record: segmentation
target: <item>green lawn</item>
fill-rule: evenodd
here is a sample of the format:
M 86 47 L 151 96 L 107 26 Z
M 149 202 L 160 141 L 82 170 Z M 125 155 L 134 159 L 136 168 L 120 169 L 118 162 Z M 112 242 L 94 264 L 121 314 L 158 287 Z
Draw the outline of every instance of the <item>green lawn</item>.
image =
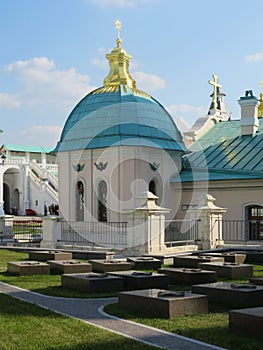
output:
M 228 327 L 228 310 L 233 307 L 209 303 L 209 314 L 204 314 L 180 317 L 166 320 L 157 318 L 146 317 L 141 314 L 127 311 L 118 307 L 118 303 L 106 306 L 105 311 L 111 314 L 145 324 L 171 332 L 226 348 L 230 350 L 262 350 L 262 340 L 244 336 L 237 336 L 230 333 Z M 21 277 L 8 275 L 6 272 L 7 261 L 18 261 L 28 259 L 28 254 L 21 253 L 4 250 L 0 250 L 0 280 L 27 289 L 41 293 L 50 295 L 72 297 L 91 297 L 96 296 L 85 293 L 66 289 L 61 287 L 60 276 L 55 275 L 45 276 L 25 276 Z M 100 349 L 101 344 L 86 345 L 86 340 L 82 337 L 80 343 L 73 339 L 72 344 L 65 347 L 56 344 L 56 342 L 51 346 L 41 347 L 32 349 L 53 349 L 65 350 L 84 349 Z M 19 305 L 20 301 L 8 298 L 3 303 L 4 307 L 15 308 L 15 305 Z M 110 345 L 113 340 L 109 338 L 109 345 L 111 349 L 141 349 L 141 347 L 126 347 L 122 345 L 119 347 L 115 344 Z M 254 265 L 254 276 L 263 277 L 263 265 Z M 60 316 L 50 313 L 50 319 L 60 326 Z M 42 315 L 42 309 L 36 308 L 38 310 L 31 321 L 31 315 L 27 321 L 33 325 L 39 311 Z M 189 290 L 190 286 L 169 286 L 175 290 Z M 71 334 L 65 334 L 65 338 L 55 340 L 68 344 L 68 338 Z M 25 313 L 31 313 L 32 306 L 24 303 L 23 308 L 28 309 Z M 3 312 L 1 304 L 0 312 L 2 321 L 2 316 L 6 317 L 9 312 Z M 7 326 L 10 339 L 12 338 L 12 332 L 16 332 Z M 246 278 L 230 282 L 248 282 Z M 36 336 L 39 342 L 41 341 L 41 335 L 37 332 Z M 22 348 L 11 347 L 2 349 L 8 349 L 17 350 Z M 62 327 L 68 322 L 62 318 Z M 0 326 L 7 328 L 2 324 L 7 322 L 4 319 Z M 14 334 L 14 342 L 17 336 L 19 339 L 19 334 Z M 57 329 L 57 325 L 55 330 L 50 328 L 56 335 Z M 16 325 L 17 314 L 13 321 Z M 97 328 L 94 334 L 101 332 Z M 1 333 L 6 337 L 6 332 Z M 227 281 L 227 279 L 219 279 L 223 281 Z M 21 319 L 19 314 L 19 324 Z M 108 296 L 104 294 L 99 296 Z M 13 310 L 10 314 L 13 316 Z M 42 338 L 45 339 L 45 333 Z M 39 316 L 42 321 L 43 317 Z M 86 347 L 82 347 L 84 343 Z M 31 349 L 29 347 L 24 349 Z
M 135 341 L 107 331 L 94 326 L 88 325 L 81 321 L 60 315 L 32 304 L 27 303 L 0 293 L 0 332 L 1 336 L 0 345 L 0 350 L 103 350 L 107 349 L 122 350 L 151 350 L 157 349 Z
M 193 315 L 168 319 L 155 318 L 147 317 L 140 313 L 132 312 L 122 309 L 116 304 L 107 305 L 104 310 L 110 314 L 154 327 L 162 329 L 166 331 L 182 335 L 187 337 L 205 342 L 232 350 L 263 350 L 262 339 L 252 338 L 248 336 L 240 336 L 230 333 L 228 326 L 228 311 L 234 308 L 230 305 L 224 305 L 212 303 L 209 303 L 209 313 L 205 314 Z M 253 277 L 263 277 L 263 265 L 257 264 L 259 265 L 254 265 L 254 272 Z M 189 290 L 189 286 L 169 286 L 174 290 Z M 232 283 L 246 283 L 250 281 L 245 278 L 237 280 L 231 280 Z M 217 280 L 228 282 L 230 281 L 224 278 L 221 278 Z
M 0 281 L 14 285 L 26 289 L 43 294 L 48 295 L 62 297 L 88 298 L 97 297 L 110 297 L 118 295 L 115 293 L 88 294 L 84 292 L 80 291 L 63 288 L 61 286 L 61 275 L 45 275 L 23 276 L 17 276 L 11 275 L 6 272 L 7 268 L 7 261 L 24 261 L 28 260 L 28 254 L 24 253 L 0 249 Z

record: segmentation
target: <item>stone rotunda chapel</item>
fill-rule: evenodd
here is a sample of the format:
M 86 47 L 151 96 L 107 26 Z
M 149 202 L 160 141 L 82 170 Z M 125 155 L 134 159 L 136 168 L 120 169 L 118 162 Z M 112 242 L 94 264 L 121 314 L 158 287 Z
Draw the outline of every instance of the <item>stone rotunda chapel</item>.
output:
M 129 62 L 131 58 L 121 46 L 121 40 L 118 27 L 118 34 L 115 48 L 105 57 L 109 60 L 110 70 L 102 86 L 86 95 L 76 106 L 67 119 L 59 141 L 55 149 L 59 170 L 59 195 L 60 213 L 67 221 L 84 222 L 129 222 L 129 214 L 137 212 L 138 208 L 146 209 L 148 196 L 156 211 L 160 209 L 165 219 L 165 225 L 170 226 L 169 220 L 175 219 L 189 221 L 198 219 L 198 225 L 201 232 L 198 210 L 202 208 L 220 212 L 224 222 L 218 217 L 213 228 L 226 225 L 221 231 L 224 237 L 232 237 L 233 230 L 228 234 L 228 225 L 235 221 L 237 236 L 239 241 L 263 241 L 263 231 L 263 91 L 257 98 L 250 89 L 237 101 L 240 106 L 240 119 L 232 119 L 224 102 L 225 96 L 215 74 L 208 82 L 213 86 L 212 101 L 207 114 L 198 118 L 190 130 L 184 133 L 184 140 L 172 117 L 160 103 L 147 93 L 137 89 L 135 80 L 129 74 Z M 159 227 L 156 231 L 156 235 L 164 230 Z M 136 219 L 131 226 L 136 227 Z
M 110 69 L 108 76 L 104 79 L 103 86 L 87 94 L 76 106 L 70 114 L 65 124 L 59 141 L 54 151 L 57 155 L 57 159 L 59 166 L 59 199 L 61 213 L 66 220 L 79 221 L 107 221 L 114 222 L 125 221 L 127 210 L 137 207 L 137 200 L 143 192 L 149 191 L 158 197 L 157 204 L 161 207 L 172 209 L 168 215 L 172 219 L 177 212 L 181 197 L 180 190 L 175 191 L 170 183 L 171 177 L 179 174 L 181 170 L 182 158 L 186 151 L 182 136 L 170 115 L 160 103 L 147 93 L 137 89 L 135 80 L 131 76 L 129 72 L 129 61 L 131 57 L 121 46 L 119 30 L 116 45 L 106 57 L 109 61 Z

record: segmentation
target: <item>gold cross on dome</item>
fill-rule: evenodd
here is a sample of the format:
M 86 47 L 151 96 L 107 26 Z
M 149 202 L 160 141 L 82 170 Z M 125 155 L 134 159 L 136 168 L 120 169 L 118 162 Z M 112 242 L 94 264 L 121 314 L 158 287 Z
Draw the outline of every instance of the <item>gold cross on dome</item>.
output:
M 208 83 L 214 86 L 213 101 L 214 110 L 215 109 L 217 109 L 217 88 L 222 88 L 222 85 L 218 84 L 218 76 L 214 74 L 213 76 L 212 76 L 214 80 L 209 80 Z
M 263 92 L 263 81 L 260 81 L 260 84 L 262 92 Z
M 117 39 L 120 39 L 120 31 L 122 24 L 121 26 L 121 21 L 120 20 L 116 20 L 115 25 L 116 30 L 117 28 Z

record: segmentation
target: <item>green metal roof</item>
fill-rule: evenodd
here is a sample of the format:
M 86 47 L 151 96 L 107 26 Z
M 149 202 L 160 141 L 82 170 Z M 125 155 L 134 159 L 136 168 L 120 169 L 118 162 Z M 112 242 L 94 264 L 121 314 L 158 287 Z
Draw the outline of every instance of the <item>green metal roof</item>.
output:
M 21 145 L 15 144 L 5 144 L 0 147 L 4 150 L 20 152 L 40 153 L 49 153 L 51 152 L 53 148 L 46 147 L 40 146 Z
M 172 118 L 162 105 L 152 97 L 144 93 L 138 93 L 129 87 L 120 86 L 119 91 L 105 92 L 99 92 L 93 91 L 82 99 L 73 110 L 69 116 L 63 129 L 60 140 L 55 148 L 54 152 L 78 150 L 102 148 L 119 145 L 144 146 L 160 148 L 170 150 L 175 150 L 186 151 L 181 135 Z
M 263 119 L 260 117 L 258 130 L 255 135 L 248 135 L 242 136 L 241 131 L 240 120 L 236 120 L 221 122 L 216 124 L 205 134 L 197 141 L 190 146 L 191 154 L 183 156 L 183 169 L 179 177 L 174 178 L 171 182 L 176 182 L 180 181 L 185 182 L 194 181 L 248 179 L 263 178 Z
M 185 183 L 189 182 L 202 181 L 213 181 L 234 180 L 263 179 L 263 173 L 255 172 L 248 172 L 230 171 L 232 170 L 226 171 L 222 170 L 202 169 L 191 168 L 187 168 L 182 170 L 180 174 L 171 180 L 172 183 L 179 183 L 183 182 Z

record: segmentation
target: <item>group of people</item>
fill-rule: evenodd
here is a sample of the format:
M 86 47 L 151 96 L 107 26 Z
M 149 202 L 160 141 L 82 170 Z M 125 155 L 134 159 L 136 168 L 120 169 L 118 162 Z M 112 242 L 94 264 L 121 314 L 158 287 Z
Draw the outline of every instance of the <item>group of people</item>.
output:
M 47 207 L 46 203 L 45 205 L 44 203 L 44 216 L 47 216 L 49 210 L 50 215 L 59 215 L 59 205 L 57 204 L 52 204 Z

